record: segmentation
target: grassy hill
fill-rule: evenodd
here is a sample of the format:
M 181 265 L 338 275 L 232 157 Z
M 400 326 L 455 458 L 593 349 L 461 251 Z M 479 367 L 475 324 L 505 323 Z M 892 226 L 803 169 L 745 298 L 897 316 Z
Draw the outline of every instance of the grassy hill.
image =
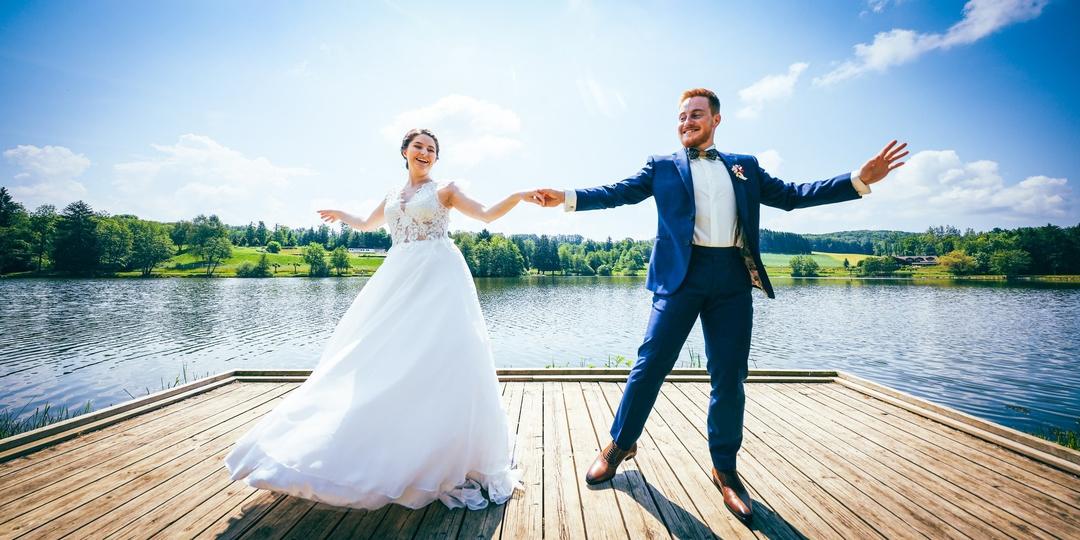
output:
M 266 253 L 271 265 L 278 264 L 277 269 L 271 268 L 275 275 L 280 277 L 299 276 L 307 276 L 310 267 L 303 261 L 302 248 L 284 248 L 278 254 Z M 154 270 L 153 274 L 160 276 L 199 276 L 205 274 L 205 268 L 199 260 L 187 251 L 171 258 Z M 238 266 L 245 261 L 255 265 L 265 252 L 264 248 L 246 247 L 234 247 L 232 256 L 217 267 L 214 272 L 214 277 L 234 277 Z M 345 275 L 371 275 L 381 264 L 384 256 L 357 255 L 349 254 L 350 268 Z M 118 276 L 138 276 L 139 272 L 120 272 Z M 336 275 L 336 270 L 331 271 Z

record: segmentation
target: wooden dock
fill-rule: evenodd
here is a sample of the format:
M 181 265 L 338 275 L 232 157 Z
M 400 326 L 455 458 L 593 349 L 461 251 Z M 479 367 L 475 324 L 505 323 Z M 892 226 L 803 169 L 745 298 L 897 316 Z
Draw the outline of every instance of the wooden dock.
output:
M 626 370 L 594 370 L 500 370 L 504 403 L 517 434 L 515 456 L 523 470 L 526 489 L 506 504 L 479 511 L 449 510 L 437 502 L 415 512 L 393 505 L 374 511 L 347 510 L 255 489 L 229 479 L 222 460 L 236 440 L 307 376 L 308 371 L 233 371 L 0 441 L 0 538 L 507 538 L 1080 538 L 1080 453 L 839 372 L 754 371 L 748 381 L 744 444 L 738 468 L 753 496 L 756 517 L 749 529 L 729 514 L 709 478 L 710 463 L 705 432 L 708 380 L 702 370 L 675 370 L 664 387 L 633 460 L 623 465 L 614 481 L 592 488 L 581 479 L 600 448 L 609 441 L 608 429 L 620 397 Z

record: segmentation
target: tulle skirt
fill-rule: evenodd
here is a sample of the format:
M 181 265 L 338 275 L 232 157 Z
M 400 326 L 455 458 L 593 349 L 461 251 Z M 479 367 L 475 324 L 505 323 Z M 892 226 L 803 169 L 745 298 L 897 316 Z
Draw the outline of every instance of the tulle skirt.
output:
M 241 438 L 224 461 L 234 480 L 243 479 L 248 485 L 338 506 L 374 509 L 393 502 L 414 509 L 438 499 L 451 508 L 483 509 L 490 501 L 503 504 L 520 484 L 520 472 L 511 463 L 512 437 L 502 405 L 486 327 L 468 267 L 452 240 L 442 238 L 395 245 L 339 322 L 311 376 Z

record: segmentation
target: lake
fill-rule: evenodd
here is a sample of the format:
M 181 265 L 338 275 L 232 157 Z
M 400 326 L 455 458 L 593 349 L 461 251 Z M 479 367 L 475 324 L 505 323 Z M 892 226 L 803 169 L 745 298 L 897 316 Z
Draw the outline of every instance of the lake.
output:
M 788 279 L 776 279 L 777 299 L 769 300 L 756 290 L 751 368 L 840 369 L 1004 425 L 1030 432 L 1080 428 L 1080 288 L 1075 285 Z M 31 410 L 41 403 L 77 407 L 90 400 L 96 409 L 160 390 L 186 370 L 189 377 L 239 368 L 313 368 L 337 321 L 366 282 L 366 278 L 325 279 L 293 278 L 285 279 L 0 279 L 0 407 Z M 618 277 L 535 277 L 476 280 L 498 367 L 608 366 L 619 356 L 633 360 L 644 331 L 652 296 L 644 288 L 644 278 Z M 684 366 L 705 355 L 700 325 L 692 332 L 679 361 Z

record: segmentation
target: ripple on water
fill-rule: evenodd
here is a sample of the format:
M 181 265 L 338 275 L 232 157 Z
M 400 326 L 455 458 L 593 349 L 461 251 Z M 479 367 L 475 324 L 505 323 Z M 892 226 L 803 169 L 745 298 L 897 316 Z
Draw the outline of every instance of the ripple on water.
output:
M 833 280 L 777 280 L 777 301 L 755 296 L 751 368 L 840 369 L 975 415 L 1028 431 L 1057 427 L 1076 429 L 1080 410 L 1080 288 L 1073 286 L 929 285 L 894 282 L 848 282 Z M 313 368 L 335 325 L 367 279 L 292 279 L 265 280 L 203 279 L 113 280 L 0 280 L 0 303 L 17 316 L 0 319 L 0 408 L 50 403 L 75 407 L 91 399 L 97 408 L 170 385 L 185 367 L 190 375 L 241 368 Z M 498 366 L 606 365 L 617 355 L 634 360 L 649 318 L 651 297 L 641 278 L 533 278 L 476 280 Z M 680 354 L 679 362 L 685 366 L 696 356 L 704 360 L 704 340 L 698 323 Z

